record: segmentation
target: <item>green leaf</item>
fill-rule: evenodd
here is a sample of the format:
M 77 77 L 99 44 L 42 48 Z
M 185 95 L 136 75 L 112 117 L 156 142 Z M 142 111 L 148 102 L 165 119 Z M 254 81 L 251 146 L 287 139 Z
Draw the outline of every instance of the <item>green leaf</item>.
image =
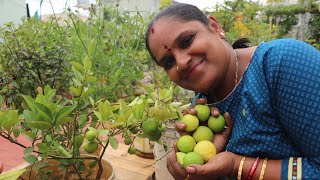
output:
M 60 111 L 56 114 L 55 119 L 55 123 L 58 125 L 62 124 L 61 122 L 65 123 L 65 121 L 63 121 L 76 107 L 78 105 L 72 105 L 70 106 L 66 106 L 59 110 Z M 61 123 L 58 123 L 59 122 Z
M 61 125 L 72 121 L 75 119 L 72 117 L 67 117 L 63 118 L 62 118 L 58 120 L 57 120 L 55 124 L 57 125 Z
M 120 77 L 122 74 L 123 73 L 121 68 L 119 69 L 115 72 L 115 76 L 116 78 L 120 78 Z
M 0 175 L 0 180 L 16 180 L 27 170 L 25 169 L 20 169 L 18 170 L 10 171 L 6 173 Z
M 85 70 L 89 71 L 90 70 L 92 66 L 92 62 L 88 56 L 86 56 L 83 61 L 84 67 Z
M 48 152 L 49 150 L 49 149 L 46 143 L 39 143 L 37 144 L 38 150 L 39 152 L 44 153 Z
M 75 136 L 75 143 L 74 144 L 76 148 L 78 148 L 82 145 L 84 140 L 84 136 L 82 135 L 79 135 Z
M 56 94 L 56 90 L 51 88 L 50 86 L 46 85 L 44 90 L 44 94 L 46 98 L 47 102 L 50 102 L 55 95 Z
M 22 135 L 23 133 L 30 141 L 34 141 L 35 137 L 36 139 L 36 134 L 35 134 L 30 131 L 22 131 Z
M 117 139 L 113 137 L 109 137 L 109 141 L 112 148 L 116 150 L 118 147 L 118 143 Z
M 23 95 L 22 95 L 25 101 L 31 110 L 35 112 L 36 111 L 34 105 L 33 106 L 34 100 L 31 96 Z
M 41 117 L 47 122 L 51 124 L 53 121 L 52 113 L 51 113 L 50 109 L 49 109 L 45 106 L 42 104 L 35 102 L 34 105 Z
M 38 160 L 36 156 L 32 155 L 29 155 L 22 158 L 30 164 L 33 164 L 37 162 L 37 160 Z
M 96 43 L 94 42 L 96 42 L 95 38 L 93 38 L 90 43 L 88 47 L 88 55 L 91 57 L 93 57 L 96 47 Z
M 89 97 L 90 104 L 93 106 L 94 106 L 94 99 L 91 97 Z
M 140 104 L 136 104 L 132 106 L 132 110 L 134 117 L 138 120 L 142 119 L 144 111 L 145 105 L 146 104 L 142 103 Z
M 24 110 L 23 113 L 23 115 L 26 120 L 27 121 L 31 121 L 36 120 L 36 116 L 35 112 L 28 110 Z
M 85 70 L 83 66 L 79 63 L 74 61 L 69 62 L 72 64 L 72 67 L 83 75 L 84 74 L 84 70 Z
M 43 130 L 45 130 L 51 128 L 51 124 L 47 122 L 43 121 L 26 121 L 27 125 L 32 128 Z
M 15 138 L 18 138 L 20 134 L 20 129 L 15 127 L 14 129 L 13 127 L 13 134 Z
M 31 154 L 33 152 L 34 148 L 33 146 L 29 147 L 28 147 L 24 149 L 24 155 L 27 156 Z

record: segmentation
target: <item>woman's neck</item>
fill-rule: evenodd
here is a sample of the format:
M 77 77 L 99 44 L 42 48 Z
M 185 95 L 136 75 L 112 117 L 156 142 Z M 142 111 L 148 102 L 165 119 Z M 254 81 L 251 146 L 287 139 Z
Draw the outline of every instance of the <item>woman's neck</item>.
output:
M 212 102 L 211 103 L 220 101 L 228 97 L 236 87 L 237 85 L 241 80 L 243 76 L 245 71 L 251 60 L 254 52 L 258 46 L 254 46 L 254 47 L 239 49 L 235 49 L 236 55 L 237 55 L 237 59 L 236 59 L 234 54 L 232 60 L 230 60 L 230 67 L 229 76 L 230 77 L 226 76 L 226 79 L 221 86 L 212 90 L 207 94 L 208 98 L 208 102 Z M 236 60 L 238 61 L 238 65 L 236 65 Z

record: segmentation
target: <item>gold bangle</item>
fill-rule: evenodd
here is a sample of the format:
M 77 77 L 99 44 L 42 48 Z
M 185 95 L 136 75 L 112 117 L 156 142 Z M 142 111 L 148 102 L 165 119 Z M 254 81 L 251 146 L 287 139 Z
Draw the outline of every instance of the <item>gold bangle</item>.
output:
M 238 172 L 237 180 L 241 180 L 242 172 L 243 167 L 244 163 L 246 157 L 245 156 L 241 159 L 239 167 Z
M 268 158 L 265 158 L 263 162 L 263 163 L 260 174 L 259 179 L 259 180 L 263 180 L 264 174 L 265 174 L 265 170 L 267 165 L 267 162 Z

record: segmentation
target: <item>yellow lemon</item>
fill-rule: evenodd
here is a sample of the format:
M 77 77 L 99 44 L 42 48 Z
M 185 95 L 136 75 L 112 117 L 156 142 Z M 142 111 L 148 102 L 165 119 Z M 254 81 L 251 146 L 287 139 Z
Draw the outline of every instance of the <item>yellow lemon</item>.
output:
M 210 141 L 205 140 L 203 141 L 198 142 L 194 148 L 194 152 L 199 153 L 202 158 L 205 162 L 208 162 L 211 157 L 215 155 L 216 155 L 216 148 L 214 144 Z

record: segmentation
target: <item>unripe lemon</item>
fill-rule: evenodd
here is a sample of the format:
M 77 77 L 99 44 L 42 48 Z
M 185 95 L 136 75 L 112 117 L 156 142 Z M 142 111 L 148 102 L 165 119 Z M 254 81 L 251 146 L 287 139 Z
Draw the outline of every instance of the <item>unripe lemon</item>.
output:
M 94 153 L 98 148 L 98 143 L 95 141 L 91 141 L 87 143 L 84 145 L 84 150 L 89 153 Z
M 194 140 L 192 136 L 188 135 L 183 135 L 185 136 L 180 137 L 177 142 L 177 146 L 179 151 L 182 152 L 187 153 L 193 151 L 195 144 L 196 146 L 196 141 Z
M 184 156 L 187 154 L 182 152 L 181 152 L 177 152 L 176 154 L 178 163 L 183 167 L 183 162 Z
M 202 159 L 201 155 L 200 155 L 196 152 L 191 152 L 187 153 L 184 157 L 183 162 L 183 168 L 185 168 L 189 165 L 194 164 L 200 164 L 200 165 L 204 164 L 204 160 Z
M 124 142 L 126 145 L 130 145 L 132 143 L 132 139 L 130 137 L 126 137 L 124 140 Z
M 185 125 L 186 123 L 186 126 L 185 131 L 190 132 L 194 131 L 199 125 L 199 121 L 197 117 L 193 115 L 189 114 L 187 114 L 183 116 L 181 120 L 181 123 L 182 121 Z
M 213 141 L 214 135 L 211 129 L 205 126 L 200 126 L 194 131 L 193 135 L 193 139 L 194 138 L 196 142 L 199 142 L 203 140 Z
M 147 120 L 142 123 L 142 127 L 141 128 L 144 134 L 149 135 L 151 135 L 157 131 L 158 131 L 158 122 L 156 120 L 152 119 L 149 119 Z
M 132 146 L 130 147 L 129 147 L 128 152 L 130 155 L 131 153 L 131 155 L 136 153 L 136 148 Z
M 216 155 L 216 148 L 214 144 L 210 141 L 205 140 L 203 141 L 198 142 L 194 148 L 194 152 L 196 152 L 201 155 L 202 159 L 206 162 L 208 162 L 211 157 L 215 155 Z
M 86 139 L 90 141 L 94 140 L 95 139 L 97 135 L 97 131 L 90 130 L 86 132 L 85 135 Z
M 214 133 L 218 133 L 223 131 L 226 124 L 224 117 L 221 115 L 220 114 L 218 118 L 216 118 L 212 116 L 211 115 L 208 121 L 208 126 Z
M 194 108 L 197 112 L 196 116 L 197 116 L 200 122 L 206 122 L 209 118 L 211 114 L 211 112 L 209 111 L 211 111 L 209 106 L 207 105 L 206 105 L 199 104 L 194 107 Z

